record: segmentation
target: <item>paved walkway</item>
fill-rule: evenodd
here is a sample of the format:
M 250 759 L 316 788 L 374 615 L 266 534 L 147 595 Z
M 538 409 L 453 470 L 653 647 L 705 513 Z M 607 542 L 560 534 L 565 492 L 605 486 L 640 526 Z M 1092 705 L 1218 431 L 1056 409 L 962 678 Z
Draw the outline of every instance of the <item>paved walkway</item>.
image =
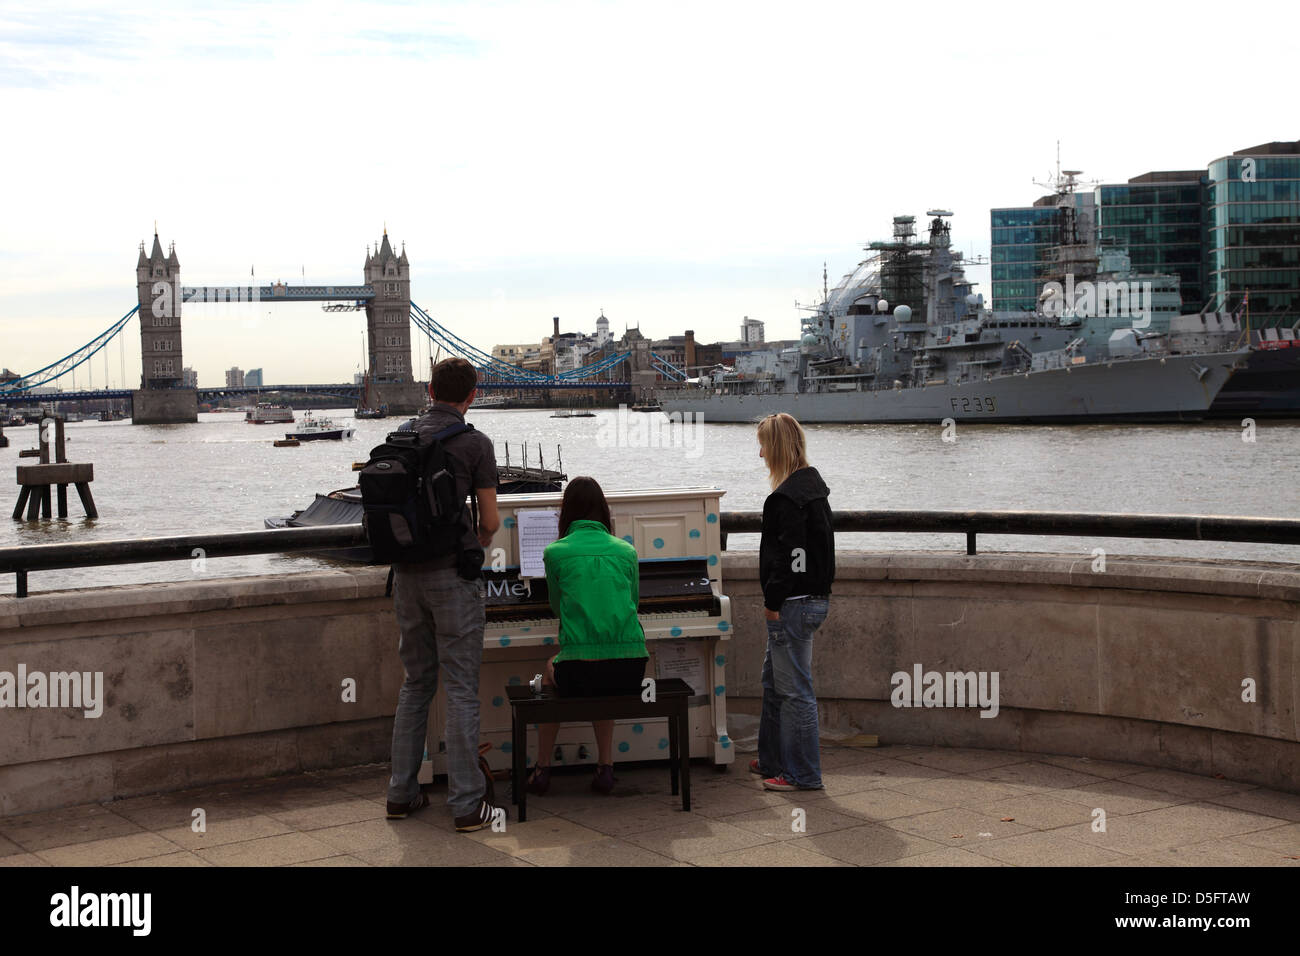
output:
M 446 790 L 434 787 L 432 807 L 400 822 L 384 819 L 387 765 L 373 765 L 194 790 L 0 819 L 0 866 L 203 865 L 312 866 L 423 865 L 487 866 L 496 865 L 833 865 L 980 866 L 1025 865 L 1300 866 L 1300 796 L 1212 778 L 1074 757 L 906 746 L 859 748 L 827 744 L 823 752 L 824 791 L 769 793 L 744 769 L 751 755 L 738 753 L 738 763 L 725 775 L 700 764 L 692 772 L 693 812 L 685 815 L 669 792 L 667 768 L 622 769 L 615 794 L 604 798 L 589 791 L 589 770 L 554 776 L 550 795 L 530 798 L 527 823 L 508 822 L 504 833 L 456 834 L 441 803 Z M 191 823 L 198 808 L 206 815 L 206 833 L 194 832 Z

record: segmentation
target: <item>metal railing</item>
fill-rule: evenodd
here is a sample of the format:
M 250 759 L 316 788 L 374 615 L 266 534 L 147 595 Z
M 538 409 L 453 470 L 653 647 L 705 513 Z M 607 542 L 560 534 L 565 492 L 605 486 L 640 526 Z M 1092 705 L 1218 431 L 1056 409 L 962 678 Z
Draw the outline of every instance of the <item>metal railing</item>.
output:
M 1300 545 L 1300 519 L 1198 515 L 1131 515 L 1107 513 L 1016 511 L 879 511 L 835 511 L 833 521 L 835 532 L 880 533 L 886 532 L 966 534 L 966 555 L 975 555 L 978 534 L 1133 538 Z M 360 524 L 341 526 L 281 529 L 8 547 L 0 548 L 0 573 L 16 574 L 16 597 L 28 596 L 28 572 L 107 565 L 353 548 L 368 544 Z M 720 515 L 723 550 L 730 534 L 762 533 L 762 512 L 727 512 Z

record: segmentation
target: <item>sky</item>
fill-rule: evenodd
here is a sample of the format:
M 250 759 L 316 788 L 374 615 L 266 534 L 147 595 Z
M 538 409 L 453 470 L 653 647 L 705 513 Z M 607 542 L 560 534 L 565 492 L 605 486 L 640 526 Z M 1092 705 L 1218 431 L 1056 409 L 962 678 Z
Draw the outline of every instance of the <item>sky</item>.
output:
M 802 306 L 819 301 L 824 262 L 832 285 L 862 259 L 866 242 L 890 236 L 892 216 L 952 209 L 953 244 L 971 256 L 989 254 L 989 208 L 1033 203 L 1058 162 L 1098 182 L 1119 182 L 1153 169 L 1191 169 L 1255 143 L 1300 137 L 1293 97 L 1300 8 L 1285 2 L 1209 8 L 1149 3 L 922 3 L 536 2 L 63 4 L 8 0 L 0 10 L 0 111 L 8 132 L 0 160 L 6 197 L 0 223 L 0 367 L 30 373 L 88 342 L 133 307 L 139 242 L 175 243 L 184 286 L 276 280 L 360 284 L 366 249 L 383 235 L 408 248 L 414 302 L 474 346 L 541 341 L 559 315 L 563 331 L 592 331 L 602 309 L 616 335 L 630 325 L 657 339 L 693 329 L 698 341 L 736 340 L 744 316 L 765 321 L 768 339 L 797 337 Z M 263 367 L 267 383 L 350 381 L 361 362 L 364 313 L 323 313 L 318 305 L 201 305 L 182 309 L 184 360 L 207 386 L 224 384 L 224 369 Z M 139 385 L 139 327 L 134 319 L 116 343 L 77 373 L 77 385 Z M 987 265 L 968 270 L 989 298 Z

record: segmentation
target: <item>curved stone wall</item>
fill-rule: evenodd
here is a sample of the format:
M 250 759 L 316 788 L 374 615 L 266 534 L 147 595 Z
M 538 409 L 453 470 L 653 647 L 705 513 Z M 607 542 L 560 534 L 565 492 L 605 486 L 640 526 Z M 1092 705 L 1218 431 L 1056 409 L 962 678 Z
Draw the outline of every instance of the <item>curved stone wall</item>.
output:
M 1095 571 L 1092 557 L 1033 554 L 952 555 L 923 552 L 876 554 L 840 552 L 830 616 L 817 638 L 814 676 L 825 724 L 878 734 L 882 741 L 1048 752 L 1127 761 L 1227 777 L 1300 793 L 1297 703 L 1300 699 L 1300 566 L 1109 557 L 1105 571 Z M 392 715 L 401 678 L 391 600 L 383 597 L 386 568 L 365 568 L 248 578 L 215 579 L 0 598 L 0 674 L 82 672 L 103 674 L 102 713 L 97 718 L 71 707 L 0 707 L 0 815 L 233 780 L 388 759 Z M 755 553 L 729 552 L 724 559 L 723 586 L 732 601 L 735 632 L 727 655 L 729 709 L 757 712 L 765 640 Z M 997 712 L 956 699 L 969 673 L 990 697 L 997 674 Z M 896 675 L 919 666 L 922 686 L 903 701 Z M 955 675 L 937 688 L 926 674 Z
M 825 723 L 880 735 L 881 741 L 1059 753 L 1126 761 L 1225 777 L 1300 792 L 1297 705 L 1300 701 L 1300 566 L 1110 556 L 1101 572 L 1092 557 L 1028 554 L 957 555 L 913 552 L 884 555 L 840 552 L 830 614 L 815 643 L 814 679 Z M 757 712 L 756 703 L 733 699 L 758 697 L 763 650 L 744 636 L 763 633 L 756 555 L 729 553 L 725 568 L 737 634 L 729 660 L 731 709 Z M 997 677 L 997 716 L 980 717 L 992 707 L 949 706 L 968 680 L 947 681 L 947 673 Z M 916 669 L 945 675 L 943 694 L 933 693 L 929 702 L 892 675 L 906 673 L 911 684 Z

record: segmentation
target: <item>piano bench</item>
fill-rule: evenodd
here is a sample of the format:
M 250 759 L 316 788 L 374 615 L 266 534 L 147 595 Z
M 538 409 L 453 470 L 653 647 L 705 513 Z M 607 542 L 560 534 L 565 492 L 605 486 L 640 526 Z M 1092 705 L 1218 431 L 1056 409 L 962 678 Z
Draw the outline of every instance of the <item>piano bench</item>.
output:
M 526 821 L 526 737 L 529 724 L 667 717 L 669 724 L 669 758 L 672 794 L 681 793 L 683 810 L 690 811 L 689 742 L 688 700 L 694 694 L 689 684 L 678 678 L 655 680 L 655 701 L 645 701 L 640 694 L 599 697 L 555 697 L 552 687 L 540 697 L 534 696 L 529 686 L 507 685 L 506 690 L 511 709 L 512 749 L 512 800 L 518 807 L 518 822 Z

